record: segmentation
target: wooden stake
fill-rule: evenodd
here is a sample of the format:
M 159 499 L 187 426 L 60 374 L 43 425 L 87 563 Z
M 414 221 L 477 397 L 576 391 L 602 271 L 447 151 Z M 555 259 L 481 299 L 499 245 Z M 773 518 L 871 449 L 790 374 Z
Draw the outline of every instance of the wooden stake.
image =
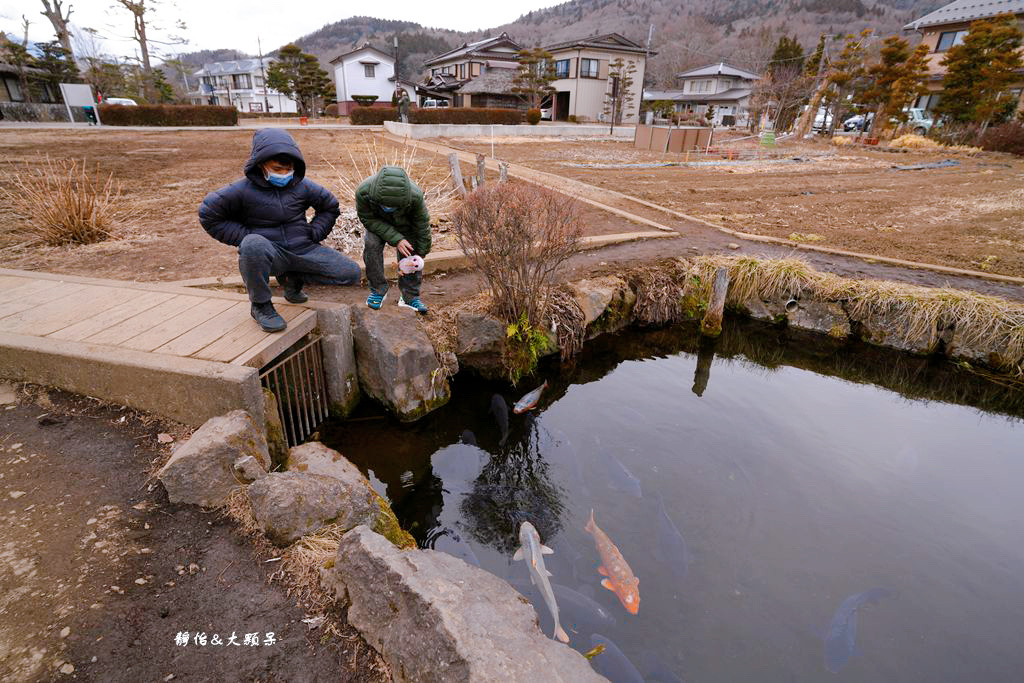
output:
M 706 390 L 710 375 L 710 371 L 715 353 L 714 349 L 715 341 L 711 339 L 705 339 L 700 342 L 698 349 L 697 361 L 694 376 L 694 383 L 691 391 L 700 398 Z
M 716 273 L 711 292 L 708 308 L 701 325 L 701 332 L 708 336 L 716 337 L 721 333 L 725 302 L 729 281 L 728 270 L 721 266 Z
M 451 175 L 453 187 L 464 201 L 467 196 L 467 191 L 463 179 L 460 165 L 457 153 L 452 153 L 448 155 L 448 159 L 451 170 Z
M 481 187 L 485 184 L 486 178 L 486 157 L 482 154 L 476 154 L 477 173 L 477 187 Z
M 503 161 L 499 163 L 499 182 L 507 182 L 508 178 L 508 163 Z

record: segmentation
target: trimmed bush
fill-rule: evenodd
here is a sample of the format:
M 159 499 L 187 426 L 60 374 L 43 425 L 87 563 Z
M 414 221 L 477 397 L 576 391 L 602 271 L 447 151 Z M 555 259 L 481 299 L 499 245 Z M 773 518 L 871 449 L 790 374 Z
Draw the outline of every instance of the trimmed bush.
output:
M 578 117 L 575 115 L 570 115 L 567 117 L 567 121 L 574 124 L 579 123 Z
M 336 118 L 339 117 L 339 108 L 337 103 L 333 103 L 326 106 L 324 113 L 325 117 L 332 117 Z
M 351 98 L 354 101 L 360 106 L 365 107 L 370 107 L 378 99 L 378 95 L 352 95 Z
M 380 108 L 358 107 L 350 111 L 350 120 L 353 125 L 382 125 L 383 121 L 389 120 L 394 121 L 398 120 L 397 108 Z
M 1005 152 L 1024 157 L 1024 124 L 1017 122 L 1007 122 L 987 129 L 978 142 L 981 148 L 988 151 Z
M 105 125 L 122 126 L 233 126 L 238 124 L 238 110 L 230 106 L 182 105 L 147 105 L 129 106 L 100 104 L 99 111 L 101 123 Z
M 531 108 L 527 110 L 526 117 L 526 121 L 531 125 L 536 125 L 540 122 L 542 115 L 540 109 L 536 108 Z

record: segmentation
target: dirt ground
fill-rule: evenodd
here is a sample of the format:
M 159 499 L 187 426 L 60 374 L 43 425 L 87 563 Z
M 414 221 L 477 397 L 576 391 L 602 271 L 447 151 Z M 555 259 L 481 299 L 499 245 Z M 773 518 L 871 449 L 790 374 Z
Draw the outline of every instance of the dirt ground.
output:
M 607 140 L 596 142 L 526 139 L 495 144 L 497 158 L 611 189 L 744 232 L 796 239 L 870 254 L 1024 277 L 1024 159 L 985 153 L 974 157 L 922 150 L 897 154 L 865 148 L 833 147 L 822 142 L 781 143 L 769 154 L 784 157 L 802 156 L 806 161 L 777 160 L 728 162 L 710 166 L 638 168 L 625 165 L 684 161 L 680 156 L 634 149 L 631 143 Z M 490 154 L 489 140 L 444 139 L 444 144 L 475 152 Z M 943 160 L 959 160 L 959 167 L 898 171 L 891 167 Z M 750 149 L 750 141 L 735 146 Z
M 169 504 L 164 489 L 147 474 L 166 461 L 170 449 L 157 438 L 163 432 L 181 441 L 188 433 L 181 425 L 163 423 L 136 412 L 55 391 L 21 387 L 14 404 L 0 405 L 0 681 L 80 680 L 89 681 L 385 681 L 383 664 L 352 628 L 343 626 L 342 637 L 329 637 L 302 620 L 311 618 L 278 582 L 268 583 L 278 565 L 257 551 L 229 519 L 197 507 Z M 0 404 L 10 400 L 9 386 L 0 385 Z M 258 645 L 246 644 L 246 634 L 258 634 Z M 187 631 L 188 645 L 176 642 Z M 206 645 L 195 637 L 205 633 Z

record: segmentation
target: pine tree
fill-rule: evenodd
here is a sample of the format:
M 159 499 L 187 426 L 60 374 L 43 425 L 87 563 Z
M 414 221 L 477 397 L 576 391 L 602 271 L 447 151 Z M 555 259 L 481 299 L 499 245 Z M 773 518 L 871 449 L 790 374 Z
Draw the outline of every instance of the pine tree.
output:
M 615 123 L 621 123 L 624 111 L 630 108 L 634 99 L 632 89 L 635 80 L 636 64 L 633 60 L 625 61 L 620 57 L 609 63 L 609 88 L 605 95 L 604 114 L 610 118 L 610 134 L 614 132 Z
M 881 137 L 890 126 L 890 120 L 906 121 L 907 115 L 903 110 L 912 103 L 915 97 L 926 92 L 924 82 L 928 72 L 927 55 L 928 47 L 922 44 L 912 51 L 907 41 L 897 36 L 891 36 L 885 40 L 879 55 L 879 62 L 868 68 L 866 87 L 862 90 L 858 99 L 862 103 L 876 105 L 872 132 L 874 137 Z
M 992 121 L 998 122 L 1012 114 L 1016 103 L 1006 90 L 1017 78 L 1014 72 L 1023 66 L 1019 50 L 1022 43 L 1022 34 L 1013 14 L 1004 14 L 989 20 L 973 21 L 963 43 L 950 49 L 942 63 L 947 69 L 943 84 L 943 94 L 934 111 L 948 121 L 981 124 L 983 132 Z
M 826 38 L 825 34 L 821 34 L 819 41 L 815 50 L 805 62 L 804 65 L 806 73 L 812 77 L 817 75 L 824 53 Z
M 774 76 L 779 69 L 785 68 L 791 65 L 796 65 L 797 69 L 802 69 L 804 58 L 803 49 L 796 37 L 790 38 L 786 36 L 782 36 L 779 40 L 768 64 L 769 73 Z
M 540 48 L 524 49 L 519 51 L 519 67 L 513 82 L 512 92 L 518 94 L 524 98 L 530 108 L 540 108 L 543 99 L 554 93 L 554 89 L 550 84 L 555 78 L 552 54 Z
M 268 87 L 296 100 L 300 113 L 306 115 L 315 110 L 317 98 L 331 96 L 331 81 L 329 76 L 320 66 L 316 56 L 304 53 L 296 44 L 288 44 L 279 49 L 277 59 L 268 67 L 266 82 Z

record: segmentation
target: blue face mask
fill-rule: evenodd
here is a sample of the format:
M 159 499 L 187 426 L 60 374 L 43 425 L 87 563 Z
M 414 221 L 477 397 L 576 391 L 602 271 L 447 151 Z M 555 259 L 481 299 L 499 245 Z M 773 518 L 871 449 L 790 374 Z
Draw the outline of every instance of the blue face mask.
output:
M 277 187 L 284 187 L 291 181 L 294 175 L 294 172 L 290 172 L 286 174 L 277 174 L 267 172 L 265 176 L 268 182 Z
M 392 213 L 396 211 L 396 207 L 390 207 L 381 205 L 380 208 L 384 213 Z

